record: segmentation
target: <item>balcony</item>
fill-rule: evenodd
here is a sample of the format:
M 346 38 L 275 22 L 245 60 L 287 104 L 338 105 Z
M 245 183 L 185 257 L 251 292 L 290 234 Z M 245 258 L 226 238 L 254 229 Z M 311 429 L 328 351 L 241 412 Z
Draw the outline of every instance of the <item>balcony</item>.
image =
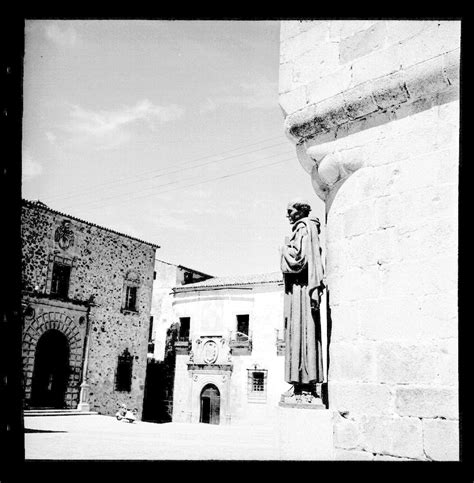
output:
M 189 338 L 189 336 L 180 336 L 175 340 L 174 345 L 176 355 L 187 355 L 190 353 L 191 347 L 191 342 Z
M 280 332 L 277 328 L 275 331 L 276 335 L 276 342 L 275 340 L 277 356 L 284 356 L 285 354 L 285 350 L 286 344 L 284 338 L 280 338 Z
M 251 336 L 237 331 L 234 333 L 231 332 L 229 339 L 229 345 L 231 354 L 235 356 L 244 355 L 250 355 L 252 352 L 252 340 Z

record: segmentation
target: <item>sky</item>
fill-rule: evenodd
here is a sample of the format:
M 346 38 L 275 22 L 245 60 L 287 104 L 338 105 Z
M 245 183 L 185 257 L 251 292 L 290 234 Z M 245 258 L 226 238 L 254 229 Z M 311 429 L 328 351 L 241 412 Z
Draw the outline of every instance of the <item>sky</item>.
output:
M 279 44 L 280 21 L 128 21 L 96 20 L 90 21 L 37 20 L 25 22 L 25 39 L 22 198 L 42 201 L 53 209 L 158 245 L 156 258 L 216 276 L 265 273 L 279 271 L 279 248 L 290 230 L 285 211 L 289 200 L 298 197 L 306 198 L 313 207 L 313 213 L 323 221 L 324 206 L 313 190 L 310 178 L 297 161 L 295 148 L 284 133 L 284 118 L 278 103 Z

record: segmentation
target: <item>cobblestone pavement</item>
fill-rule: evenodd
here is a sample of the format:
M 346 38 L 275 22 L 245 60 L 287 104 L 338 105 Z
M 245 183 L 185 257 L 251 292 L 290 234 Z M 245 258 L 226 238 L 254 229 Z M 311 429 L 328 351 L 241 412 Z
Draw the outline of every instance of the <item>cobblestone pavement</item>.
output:
M 138 421 L 132 424 L 117 420 L 113 417 L 97 415 L 86 416 L 55 416 L 25 417 L 25 460 L 45 459 L 50 460 L 178 460 L 279 460 L 275 432 L 271 426 L 248 425 L 230 426 L 203 424 L 174 423 L 158 424 Z

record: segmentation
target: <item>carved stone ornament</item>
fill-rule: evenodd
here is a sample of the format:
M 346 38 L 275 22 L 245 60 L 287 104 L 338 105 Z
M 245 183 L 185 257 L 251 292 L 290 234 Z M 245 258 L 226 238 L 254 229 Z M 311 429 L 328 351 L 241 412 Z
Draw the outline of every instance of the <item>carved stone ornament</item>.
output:
M 207 364 L 212 364 L 217 360 L 218 352 L 218 347 L 216 343 L 212 340 L 210 340 L 205 343 L 202 350 L 203 358 L 204 362 Z
M 60 226 L 56 229 L 54 237 L 55 241 L 59 244 L 60 248 L 65 250 L 74 245 L 74 234 L 70 227 L 71 223 L 69 220 L 63 220 Z
M 335 187 L 339 185 L 352 174 L 364 165 L 364 160 L 360 149 L 337 150 L 333 143 L 311 146 L 302 143 L 296 148 L 298 159 L 303 168 L 310 174 L 313 187 L 317 195 L 325 202 L 331 190 Z

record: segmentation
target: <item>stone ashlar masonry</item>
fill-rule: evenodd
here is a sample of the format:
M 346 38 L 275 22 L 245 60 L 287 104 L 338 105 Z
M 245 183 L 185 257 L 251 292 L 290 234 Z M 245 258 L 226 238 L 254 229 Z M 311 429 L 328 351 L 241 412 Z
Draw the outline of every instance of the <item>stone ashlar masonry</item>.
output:
M 90 385 L 89 400 L 91 410 L 110 415 L 115 413 L 119 404 L 124 403 L 131 407 L 137 407 L 141 416 L 146 367 L 149 323 L 156 246 L 60 213 L 38 204 L 24 200 L 22 210 L 23 304 L 29 303 L 35 310 L 33 318 L 24 320 L 24 338 L 25 396 L 28 400 L 37 340 L 46 330 L 54 328 L 61 331 L 68 337 L 71 354 L 70 364 L 72 372 L 66 400 L 68 407 L 76 407 L 79 395 L 79 387 L 82 377 L 84 343 L 86 327 L 87 301 L 93 295 L 95 299 L 89 314 L 90 323 L 89 354 L 87 377 Z M 69 260 L 72 264 L 68 296 L 66 300 L 61 300 L 49 295 L 51 280 L 52 263 L 55 257 Z M 115 375 L 118 358 L 126 348 L 133 357 L 132 387 L 130 392 L 115 392 Z M 138 276 L 137 313 L 122 311 L 124 296 L 124 281 L 131 270 Z M 69 220 L 75 243 L 66 249 L 61 248 L 54 240 L 55 230 L 62 224 L 63 220 Z
M 309 175 L 318 196 L 326 202 L 327 222 L 327 279 L 332 330 L 329 352 L 330 360 L 328 380 L 329 407 L 334 413 L 335 454 L 337 459 L 376 460 L 459 460 L 457 297 L 457 237 L 460 21 L 370 21 L 284 21 L 281 26 L 280 104 L 284 113 L 286 134 L 295 143 L 298 159 Z

